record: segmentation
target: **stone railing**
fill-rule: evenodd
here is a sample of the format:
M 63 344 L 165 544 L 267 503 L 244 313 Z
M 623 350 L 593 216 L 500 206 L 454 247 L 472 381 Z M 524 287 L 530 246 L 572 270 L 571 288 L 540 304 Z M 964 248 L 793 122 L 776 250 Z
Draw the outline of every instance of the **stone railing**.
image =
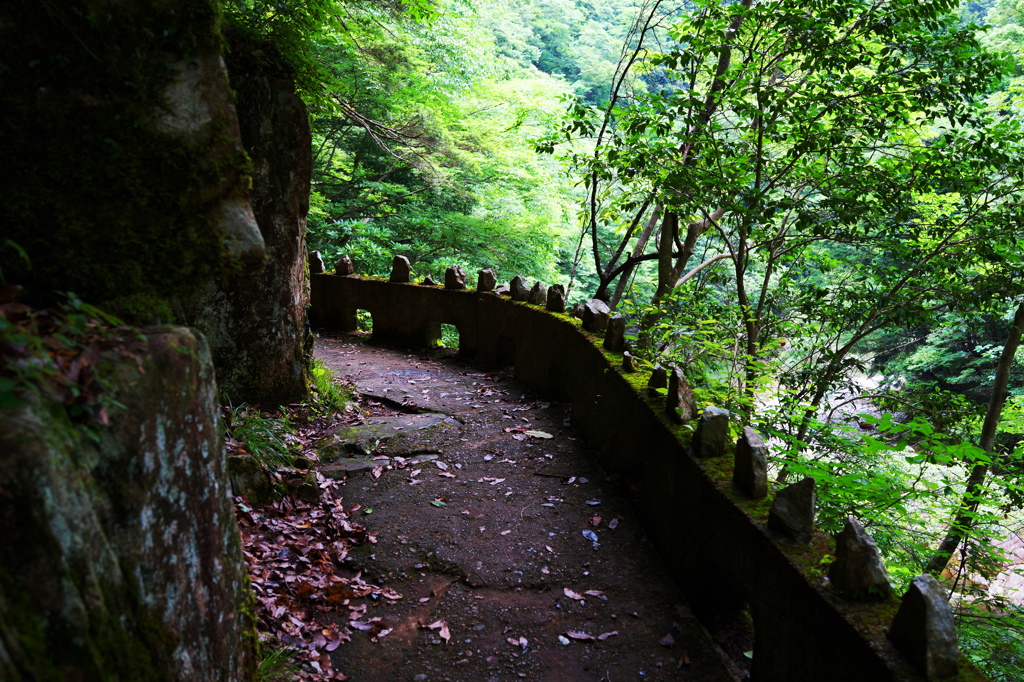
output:
M 460 353 L 494 365 L 514 365 L 516 377 L 546 397 L 572 402 L 572 423 L 585 435 L 606 470 L 642 475 L 641 504 L 647 533 L 690 600 L 747 606 L 754 625 L 753 678 L 760 681 L 852 682 L 933 679 L 983 680 L 983 676 L 958 655 L 951 612 L 943 590 L 930 576 L 917 577 L 901 600 L 894 599 L 874 542 L 852 516 L 836 540 L 814 529 L 814 480 L 808 478 L 769 495 L 766 477 L 766 447 L 749 426 L 734 445 L 728 437 L 729 413 L 711 406 L 699 412 L 681 371 L 658 368 L 648 377 L 633 371 L 632 358 L 623 349 L 624 318 L 610 315 L 601 301 L 592 301 L 577 311 L 582 321 L 566 314 L 562 287 L 527 286 L 522 277 L 496 289 L 493 271 L 480 271 L 477 290 L 466 289 L 466 275 L 458 266 L 448 269 L 444 286 L 411 283 L 408 261 L 397 256 L 390 280 L 356 277 L 347 257 L 338 262 L 335 275 L 325 274 L 318 255 L 311 257 L 311 323 L 322 328 L 354 331 L 358 309 L 371 313 L 373 337 L 429 346 L 440 338 L 442 323 L 457 327 Z

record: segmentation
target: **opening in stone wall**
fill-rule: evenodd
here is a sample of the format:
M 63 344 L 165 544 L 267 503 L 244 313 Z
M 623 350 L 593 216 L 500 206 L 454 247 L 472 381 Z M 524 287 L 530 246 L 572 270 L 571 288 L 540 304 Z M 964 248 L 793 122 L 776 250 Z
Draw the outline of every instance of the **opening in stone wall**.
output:
M 357 330 L 360 332 L 372 333 L 373 327 L 373 319 L 371 314 L 368 310 L 362 309 L 357 309 L 356 315 L 357 325 Z
M 441 323 L 441 337 L 439 345 L 444 348 L 459 349 L 459 333 L 457 327 L 454 325 Z

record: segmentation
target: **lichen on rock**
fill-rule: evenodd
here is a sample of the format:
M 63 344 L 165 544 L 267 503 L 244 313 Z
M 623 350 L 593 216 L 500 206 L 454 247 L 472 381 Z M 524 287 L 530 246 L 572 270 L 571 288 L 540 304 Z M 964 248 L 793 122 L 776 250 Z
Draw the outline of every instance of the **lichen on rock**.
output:
M 248 634 L 256 626 L 241 608 L 250 598 L 231 501 L 223 484 L 225 464 L 212 364 L 203 338 L 181 327 L 149 332 L 146 352 L 129 358 L 109 350 L 98 363 L 118 401 L 133 408 L 115 410 L 95 441 L 73 426 L 61 403 L 40 393 L 27 393 L 20 409 L 0 411 L 0 584 L 0 672 L 4 679 L 249 680 L 256 660 L 255 639 Z

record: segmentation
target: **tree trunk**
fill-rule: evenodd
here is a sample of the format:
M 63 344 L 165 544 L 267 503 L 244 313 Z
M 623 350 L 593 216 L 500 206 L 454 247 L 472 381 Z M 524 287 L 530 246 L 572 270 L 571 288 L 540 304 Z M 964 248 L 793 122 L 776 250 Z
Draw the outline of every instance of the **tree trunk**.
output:
M 661 215 L 661 205 L 657 204 L 640 235 L 632 253 L 633 258 L 643 255 L 651 235 Z M 627 287 L 635 266 L 630 266 L 621 274 L 612 297 L 609 303 L 609 307 L 614 311 L 620 301 Z
M 1024 330 L 1024 302 L 1018 308 L 997 365 L 994 383 L 981 434 L 979 445 L 983 450 L 995 456 L 995 438 L 1005 402 L 1011 367 Z M 980 503 L 982 489 L 990 464 L 980 463 L 974 466 L 968 478 L 966 487 L 959 510 L 951 524 L 948 533 L 926 566 L 925 571 L 936 576 L 942 572 L 956 548 L 968 534 L 972 520 Z

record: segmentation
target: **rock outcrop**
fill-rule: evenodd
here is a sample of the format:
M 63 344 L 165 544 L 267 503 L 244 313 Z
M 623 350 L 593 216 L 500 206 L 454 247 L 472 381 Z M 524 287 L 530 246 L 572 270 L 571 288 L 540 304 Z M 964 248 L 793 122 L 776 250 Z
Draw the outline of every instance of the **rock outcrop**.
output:
M 250 202 L 267 250 L 267 260 L 259 271 L 224 275 L 207 285 L 200 295 L 186 303 L 185 321 L 201 329 L 209 340 L 222 396 L 237 404 L 243 402 L 274 405 L 303 401 L 306 391 L 304 348 L 308 294 L 305 236 L 312 163 L 307 111 L 283 62 L 270 45 L 253 45 L 229 34 L 228 72 L 236 95 L 242 141 L 253 161 L 253 178 Z
M 57 292 L 72 291 L 85 300 L 135 322 L 167 321 L 172 313 L 167 299 L 190 291 L 234 261 L 254 262 L 264 258 L 263 242 L 246 199 L 250 166 L 239 139 L 236 114 L 222 59 L 218 4 L 210 0 L 126 0 L 114 4 L 101 0 L 63 0 L 58 4 L 34 2 L 0 3 L 0 153 L 0 206 L 4 243 L 0 250 L 0 267 L 6 280 L 26 287 L 27 301 L 42 308 L 62 300 Z M 29 256 L 22 259 L 13 242 Z
M 43 372 L 21 372 L 12 364 L 0 364 L 0 375 L 13 382 L 20 404 L 0 409 L 0 680 L 242 681 L 254 678 L 257 653 L 250 593 L 227 486 L 214 371 L 208 346 L 199 332 L 165 327 L 150 329 L 145 345 L 109 345 L 106 354 L 74 356 L 74 374 L 95 372 L 103 394 L 122 404 L 89 428 L 73 423 L 65 404 L 40 387 L 56 363 L 55 337 L 33 340 L 51 352 L 29 357 Z M 66 291 L 140 325 L 171 319 L 174 301 L 194 296 L 200 285 L 227 270 L 245 272 L 266 258 L 265 243 L 248 200 L 252 165 L 244 149 L 223 59 L 219 4 L 211 0 L 64 0 L 0 4 L 0 211 L 4 225 L 0 263 L 6 281 L 25 286 L 22 302 L 51 307 Z
M 246 604 L 252 599 L 225 476 L 225 460 L 212 362 L 203 338 L 188 329 L 166 328 L 149 332 L 145 351 L 129 356 L 110 351 L 96 363 L 118 402 L 130 408 L 111 410 L 109 427 L 94 427 L 94 440 L 71 422 L 62 404 L 39 393 L 28 393 L 20 409 L 0 411 L 0 616 L 0 679 L 7 681 L 52 679 L 169 681 L 250 680 L 256 660 L 255 624 Z

